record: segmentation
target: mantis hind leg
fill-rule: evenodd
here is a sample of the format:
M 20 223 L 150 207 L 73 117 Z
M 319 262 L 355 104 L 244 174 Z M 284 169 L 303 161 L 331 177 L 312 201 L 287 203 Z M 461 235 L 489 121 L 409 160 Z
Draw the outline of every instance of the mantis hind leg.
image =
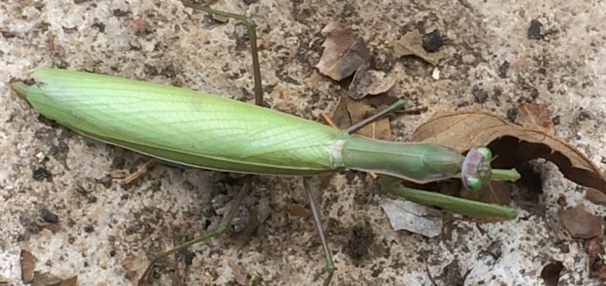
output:
M 139 286 L 145 285 L 148 280 L 153 268 L 156 263 L 172 254 L 189 247 L 197 243 L 206 241 L 213 237 L 223 234 L 226 231 L 233 220 L 241 204 L 248 195 L 251 187 L 252 177 L 250 176 L 246 176 L 244 185 L 237 196 L 233 201 L 227 214 L 215 229 L 205 234 L 191 240 L 183 243 L 175 247 L 157 255 L 148 266 L 138 282 Z
M 252 57 L 253 73 L 254 82 L 255 104 L 259 106 L 264 106 L 263 93 L 259 61 L 258 50 L 257 45 L 256 24 L 253 19 L 247 16 L 240 14 L 231 13 L 219 10 L 213 9 L 207 6 L 196 4 L 187 0 L 180 0 L 184 5 L 195 10 L 202 11 L 212 14 L 218 15 L 223 17 L 235 19 L 243 22 L 247 29 L 249 35 L 249 39 Z
M 327 286 L 330 282 L 333 276 L 335 269 L 334 262 L 327 241 L 325 233 L 323 227 L 317 202 L 313 193 L 312 188 L 309 181 L 311 179 L 308 177 L 304 177 L 303 180 L 305 192 L 308 198 L 314 221 L 317 230 L 322 244 L 325 255 L 326 261 L 326 270 L 328 275 L 324 281 L 324 285 Z

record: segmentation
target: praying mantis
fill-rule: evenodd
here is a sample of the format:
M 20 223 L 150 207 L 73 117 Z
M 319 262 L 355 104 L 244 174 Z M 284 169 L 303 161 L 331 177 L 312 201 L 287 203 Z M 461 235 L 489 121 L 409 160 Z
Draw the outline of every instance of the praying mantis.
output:
M 323 228 L 317 203 L 307 178 L 317 174 L 348 169 L 371 172 L 381 175 L 380 183 L 387 192 L 402 198 L 464 215 L 513 218 L 516 210 L 400 186 L 401 179 L 423 184 L 460 176 L 463 186 L 470 190 L 477 190 L 493 180 L 516 180 L 519 175 L 513 170 L 493 170 L 490 166 L 492 155 L 487 147 L 472 148 L 465 157 L 457 151 L 441 145 L 422 143 L 402 143 L 381 141 L 352 134 L 359 128 L 377 117 L 373 117 L 345 131 L 338 130 L 318 123 L 262 107 L 263 97 L 254 22 L 246 16 L 220 11 L 184 1 L 187 7 L 243 21 L 249 31 L 253 61 L 255 89 L 255 105 L 180 88 L 88 73 L 56 69 L 39 69 L 32 74 L 36 84 L 29 86 L 20 81 L 11 86 L 30 103 L 36 111 L 66 127 L 86 136 L 173 163 L 206 169 L 240 173 L 301 176 L 326 258 L 327 277 L 323 280 L 325 285 L 330 284 L 335 268 Z M 167 256 L 201 241 L 207 240 L 224 232 L 234 217 L 236 211 L 250 189 L 250 184 L 246 183 L 237 196 L 229 212 L 215 230 L 160 254 L 154 259 L 139 281 L 145 281 L 155 263 Z M 403 103 L 399 102 L 377 116 L 401 107 Z

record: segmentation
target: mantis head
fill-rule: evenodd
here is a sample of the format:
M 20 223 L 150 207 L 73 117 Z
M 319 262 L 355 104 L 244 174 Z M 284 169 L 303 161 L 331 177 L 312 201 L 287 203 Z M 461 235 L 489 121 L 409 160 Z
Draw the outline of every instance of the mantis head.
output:
M 472 148 L 465 157 L 461 170 L 461 177 L 463 184 L 468 191 L 477 191 L 491 181 L 492 171 L 490 164 L 492 159 L 492 152 L 486 147 L 478 147 L 476 148 Z

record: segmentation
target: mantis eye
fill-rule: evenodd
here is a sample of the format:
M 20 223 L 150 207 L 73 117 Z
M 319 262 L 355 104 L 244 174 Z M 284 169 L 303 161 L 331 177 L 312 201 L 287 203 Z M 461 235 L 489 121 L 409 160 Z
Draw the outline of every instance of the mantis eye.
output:
M 488 162 L 492 161 L 492 153 L 490 149 L 486 147 L 480 147 L 476 148 L 477 151 L 478 152 L 483 156 L 484 160 L 484 161 Z
M 465 181 L 465 187 L 469 190 L 474 192 L 479 190 L 483 187 L 483 183 L 479 178 L 475 177 L 467 177 Z
M 469 151 L 462 164 L 461 169 L 462 181 L 466 189 L 472 191 L 476 191 L 482 188 L 482 186 L 489 183 L 492 173 L 490 162 L 492 159 L 492 152 L 486 147 L 476 147 L 478 148 L 473 148 Z

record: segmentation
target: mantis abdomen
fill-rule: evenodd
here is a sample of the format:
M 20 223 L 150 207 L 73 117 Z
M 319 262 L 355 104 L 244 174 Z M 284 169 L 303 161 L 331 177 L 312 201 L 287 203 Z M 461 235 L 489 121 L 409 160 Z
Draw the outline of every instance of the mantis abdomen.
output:
M 187 89 L 88 73 L 54 69 L 41 69 L 34 72 L 35 85 L 27 86 L 22 83 L 12 85 L 41 114 L 77 132 L 101 141 L 136 151 L 167 161 L 196 167 L 234 172 L 286 175 L 310 175 L 345 168 L 376 172 L 394 176 L 417 182 L 424 182 L 445 179 L 459 172 L 463 157 L 457 151 L 438 145 L 418 143 L 398 143 L 381 141 L 349 134 L 318 123 L 280 112 L 233 100 Z

